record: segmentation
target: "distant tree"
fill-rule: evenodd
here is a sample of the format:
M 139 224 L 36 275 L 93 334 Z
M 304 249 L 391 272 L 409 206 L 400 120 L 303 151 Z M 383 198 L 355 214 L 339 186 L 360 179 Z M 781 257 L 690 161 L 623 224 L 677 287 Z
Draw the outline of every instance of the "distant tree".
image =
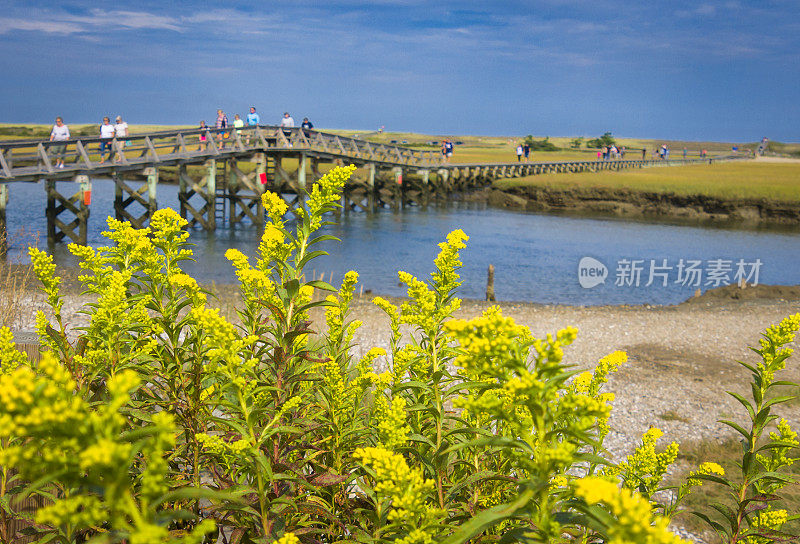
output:
M 605 132 L 601 137 L 589 140 L 585 143 L 587 148 L 599 148 L 607 146 L 611 146 L 616 144 L 616 142 L 611 133 L 612 132 Z
M 579 149 L 583 146 L 584 138 L 582 137 L 578 137 L 573 139 L 572 139 L 570 143 L 570 147 L 573 149 Z
M 545 137 L 545 139 L 541 140 L 535 140 L 532 135 L 528 135 L 525 139 L 525 143 L 529 145 L 532 151 L 557 151 L 559 148 L 549 141 L 549 137 Z

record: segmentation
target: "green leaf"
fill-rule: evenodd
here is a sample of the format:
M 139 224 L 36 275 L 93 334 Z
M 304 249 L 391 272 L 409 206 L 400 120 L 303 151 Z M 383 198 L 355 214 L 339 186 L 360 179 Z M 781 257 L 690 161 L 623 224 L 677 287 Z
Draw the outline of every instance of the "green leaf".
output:
M 755 410 L 751 403 L 741 395 L 735 392 L 727 391 L 726 393 L 734 398 L 738 401 L 745 407 L 748 412 L 750 416 L 752 422 L 755 418 Z
M 536 488 L 529 488 L 525 490 L 512 502 L 496 506 L 481 512 L 462 525 L 449 537 L 443 540 L 440 544 L 463 544 L 484 531 L 504 520 L 514 517 L 521 509 L 525 507 L 534 496 L 536 492 Z M 541 488 L 541 484 L 537 487 Z
M 716 521 L 713 520 L 703 513 L 702 512 L 692 511 L 691 514 L 699 518 L 704 521 L 710 526 L 714 529 L 717 535 L 721 537 L 723 541 L 727 540 L 731 533 L 722 525 Z
M 738 432 L 743 436 L 745 441 L 749 443 L 751 437 L 749 432 L 744 429 L 738 424 L 734 422 L 727 420 L 718 420 L 718 422 L 727 425 L 732 428 Z
M 692 479 L 696 479 L 708 481 L 716 483 L 727 487 L 733 489 L 736 487 L 725 479 L 717 475 L 711 474 L 696 474 L 692 476 Z
M 449 504 L 452 498 L 456 496 L 461 490 L 481 483 L 487 481 L 498 480 L 512 482 L 516 482 L 518 479 L 493 471 L 482 471 L 471 475 L 450 488 L 445 496 L 445 503 Z

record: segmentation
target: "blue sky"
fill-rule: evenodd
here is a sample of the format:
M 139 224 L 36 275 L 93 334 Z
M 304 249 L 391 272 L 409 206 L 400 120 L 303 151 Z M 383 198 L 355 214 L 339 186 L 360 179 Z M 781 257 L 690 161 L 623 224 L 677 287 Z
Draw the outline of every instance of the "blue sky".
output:
M 594 136 L 610 130 L 618 136 L 751 142 L 765 136 L 782 141 L 800 142 L 800 0 L 729 1 L 609 2 L 574 0 L 507 1 L 341 1 L 274 0 L 198 2 L 57 2 L 0 0 L 0 122 L 50 122 L 57 114 L 74 123 L 99 122 L 103 115 L 121 114 L 131 123 L 193 123 L 212 120 L 216 109 L 243 114 L 254 104 L 266 122 L 276 123 L 285 109 L 297 119 L 307 115 L 319 127 L 412 131 L 439 134 Z

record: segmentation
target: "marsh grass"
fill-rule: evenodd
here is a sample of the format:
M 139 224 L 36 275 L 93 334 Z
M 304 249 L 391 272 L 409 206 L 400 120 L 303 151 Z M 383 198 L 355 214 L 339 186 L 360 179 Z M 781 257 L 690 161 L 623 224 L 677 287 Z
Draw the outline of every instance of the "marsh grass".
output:
M 28 310 L 25 301 L 34 278 L 32 268 L 10 260 L 6 258 L 0 258 L 0 326 L 6 326 L 13 330 L 19 327 L 23 313 Z M 5 243 L 6 232 L 0 232 L 0 242 Z
M 772 163 L 753 161 L 741 161 L 709 165 L 705 164 L 608 172 L 566 174 L 547 174 L 495 181 L 495 187 L 502 189 L 530 186 L 557 189 L 600 189 L 663 193 L 687 196 L 703 196 L 727 199 L 767 199 L 775 201 L 796 203 L 800 201 L 800 163 Z
M 721 443 L 715 440 L 688 442 L 681 442 L 678 458 L 684 468 L 671 474 L 668 479 L 667 485 L 678 485 L 684 481 L 687 474 L 703 462 L 713 461 L 724 467 L 727 477 L 740 473 L 737 463 L 741 463 L 742 455 L 742 448 L 738 440 L 729 439 Z M 706 482 L 697 488 L 686 498 L 681 511 L 675 518 L 676 522 L 695 534 L 702 534 L 708 542 L 716 543 L 721 541 L 708 528 L 706 523 L 690 513 L 693 510 L 699 510 L 711 515 L 710 504 L 716 503 L 731 504 L 730 495 L 721 485 Z M 783 499 L 772 505 L 774 509 L 784 508 L 791 514 L 800 512 L 800 484 L 786 486 L 781 493 Z M 785 531 L 795 534 L 800 534 L 800 520 L 794 520 L 784 526 Z M 800 476 L 800 460 L 798 460 L 788 473 L 794 476 Z M 713 518 L 722 523 L 722 518 Z M 798 455 L 796 451 L 792 455 Z
M 659 418 L 665 421 L 677 421 L 685 423 L 689 423 L 689 419 L 681 414 L 674 410 L 670 410 L 658 415 Z

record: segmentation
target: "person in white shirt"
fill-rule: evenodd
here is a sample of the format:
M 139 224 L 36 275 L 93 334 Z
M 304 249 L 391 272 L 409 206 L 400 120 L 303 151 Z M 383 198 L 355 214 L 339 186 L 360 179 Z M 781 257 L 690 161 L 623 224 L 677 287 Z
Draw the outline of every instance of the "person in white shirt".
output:
M 128 124 L 123 121 L 122 117 L 118 115 L 116 118 L 116 123 L 114 126 L 117 149 L 117 157 L 115 162 L 120 162 L 126 142 L 125 138 L 127 138 L 129 134 L 128 129 Z
M 71 136 L 67 125 L 63 123 L 63 119 L 61 117 L 57 117 L 50 136 L 50 141 L 54 141 L 61 142 L 69 140 Z M 64 158 L 66 151 L 66 144 L 55 145 L 50 146 L 50 150 L 57 160 L 56 164 L 56 168 L 64 168 Z
M 524 151 L 523 148 L 522 144 L 518 144 L 517 149 L 516 147 L 516 152 L 518 160 L 518 162 L 521 162 L 522 156 Z
M 112 141 L 116 132 L 115 126 L 110 124 L 110 120 L 109 117 L 104 117 L 103 122 L 100 127 L 100 135 L 101 139 L 100 146 L 100 162 L 104 164 L 106 157 L 106 150 L 108 150 L 109 159 L 113 153 L 112 146 Z
M 295 124 L 294 120 L 287 111 L 286 113 L 285 111 L 283 119 L 281 121 L 280 126 L 283 127 L 294 128 Z
M 284 136 L 288 139 L 293 131 L 289 130 L 295 126 L 294 120 L 287 111 L 285 112 L 283 117 L 280 123 L 280 127 L 282 127 Z M 290 144 L 291 147 L 291 141 Z

